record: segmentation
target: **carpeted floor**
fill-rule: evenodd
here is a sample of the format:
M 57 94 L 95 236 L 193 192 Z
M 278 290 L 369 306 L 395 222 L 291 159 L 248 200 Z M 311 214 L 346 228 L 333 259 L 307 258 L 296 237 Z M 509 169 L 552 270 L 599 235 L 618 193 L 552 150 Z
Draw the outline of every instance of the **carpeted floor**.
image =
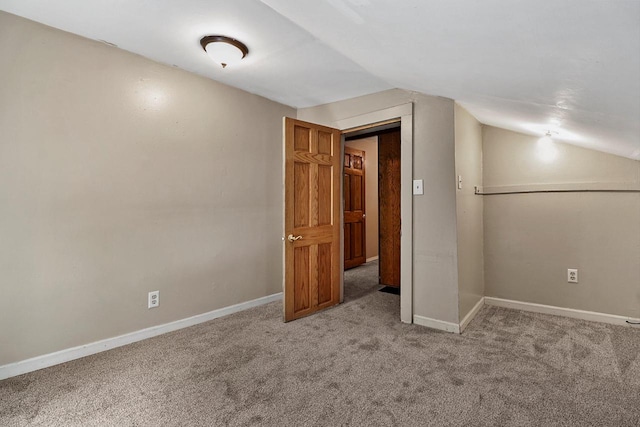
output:
M 419 426 L 640 426 L 640 330 L 490 307 L 484 307 L 462 336 L 399 323 L 399 296 L 376 291 L 377 265 L 371 264 L 348 272 L 345 288 L 345 303 L 322 313 L 286 324 L 281 321 L 281 304 L 273 303 L 138 343 L 0 382 L 0 425 L 121 426 L 225 425 L 324 426 L 371 426 L 380 425 Z

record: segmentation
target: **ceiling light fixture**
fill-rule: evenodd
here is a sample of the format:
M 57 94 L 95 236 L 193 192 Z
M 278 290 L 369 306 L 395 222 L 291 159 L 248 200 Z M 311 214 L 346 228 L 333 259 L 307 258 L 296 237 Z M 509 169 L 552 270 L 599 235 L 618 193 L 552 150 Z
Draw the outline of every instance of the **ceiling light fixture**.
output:
M 556 159 L 558 152 L 557 148 L 553 142 L 552 137 L 552 131 L 547 130 L 545 136 L 539 139 L 537 145 L 536 149 L 538 157 L 542 162 L 547 163 L 551 163 Z
M 220 64 L 224 68 L 228 65 L 232 65 L 236 64 L 246 56 L 249 52 L 247 46 L 238 40 L 226 36 L 218 35 L 211 36 L 205 36 L 199 41 L 202 47 L 216 63 Z

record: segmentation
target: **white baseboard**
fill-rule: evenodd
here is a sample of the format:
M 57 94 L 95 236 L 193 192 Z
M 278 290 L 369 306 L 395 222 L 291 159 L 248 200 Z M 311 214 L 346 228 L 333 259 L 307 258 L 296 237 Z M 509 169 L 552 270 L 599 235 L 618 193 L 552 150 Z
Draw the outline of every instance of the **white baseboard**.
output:
M 413 315 L 413 323 L 430 328 L 444 331 L 454 333 L 460 333 L 460 325 L 435 319 L 430 318 L 417 315 Z
M 367 262 L 367 263 L 372 261 L 380 259 L 379 258 L 379 256 L 375 256 L 373 257 L 367 258 L 365 262 Z
M 482 297 L 476 304 L 463 319 L 460 324 L 460 333 L 462 333 L 484 305 L 485 303 L 485 297 Z
M 282 299 L 282 292 L 248 301 L 179 320 L 114 337 L 36 357 L 0 366 L 0 380 L 45 368 L 122 346 L 201 323 L 238 312 Z
M 487 305 L 521 310 L 526 311 L 567 317 L 590 321 L 601 322 L 616 325 L 631 326 L 625 321 L 640 322 L 640 319 L 610 314 L 595 312 L 546 305 L 491 297 L 485 297 L 483 302 Z

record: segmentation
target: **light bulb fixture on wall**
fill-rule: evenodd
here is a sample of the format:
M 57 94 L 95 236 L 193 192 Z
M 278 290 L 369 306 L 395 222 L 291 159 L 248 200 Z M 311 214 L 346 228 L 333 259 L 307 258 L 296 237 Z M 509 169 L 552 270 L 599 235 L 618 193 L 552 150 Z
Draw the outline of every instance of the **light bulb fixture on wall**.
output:
M 548 143 L 552 142 L 552 135 L 551 131 L 547 130 L 545 134 L 541 139 L 540 141 L 542 141 Z
M 235 65 L 249 53 L 247 46 L 238 40 L 226 36 L 218 35 L 204 36 L 200 41 L 202 47 L 216 63 L 220 64 L 224 69 L 229 65 Z
M 538 158 L 545 163 L 551 163 L 556 159 L 557 155 L 557 148 L 554 143 L 552 139 L 552 131 L 548 130 L 545 135 L 545 136 L 539 139 L 537 145 L 536 149 Z

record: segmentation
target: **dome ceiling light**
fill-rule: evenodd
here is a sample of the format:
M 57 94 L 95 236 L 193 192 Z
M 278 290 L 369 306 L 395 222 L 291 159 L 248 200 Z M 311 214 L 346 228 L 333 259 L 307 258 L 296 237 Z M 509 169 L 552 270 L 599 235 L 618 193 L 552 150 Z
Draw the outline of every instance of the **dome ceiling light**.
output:
M 224 68 L 228 65 L 233 65 L 238 63 L 249 53 L 247 46 L 238 40 L 226 36 L 218 35 L 204 36 L 200 41 L 202 47 L 216 63 L 220 64 Z

